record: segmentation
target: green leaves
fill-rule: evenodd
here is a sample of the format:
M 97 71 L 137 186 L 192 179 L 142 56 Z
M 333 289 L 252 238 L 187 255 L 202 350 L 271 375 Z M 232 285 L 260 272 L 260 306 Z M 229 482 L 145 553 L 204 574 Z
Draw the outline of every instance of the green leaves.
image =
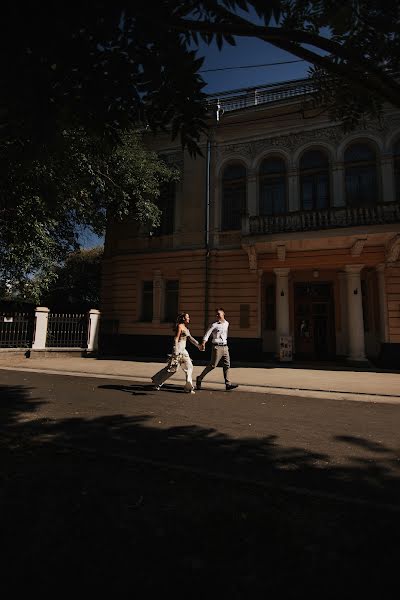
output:
M 83 128 L 64 131 L 56 146 L 42 147 L 37 159 L 30 158 L 28 139 L 22 148 L 18 142 L 2 147 L 0 153 L 0 219 L 0 284 L 6 285 L 23 299 L 30 298 L 38 301 L 46 289 L 54 279 L 67 254 L 78 248 L 78 227 L 89 227 L 99 235 L 104 233 L 107 219 L 135 219 L 150 228 L 158 226 L 161 214 L 155 203 L 164 182 L 178 179 L 178 170 L 169 166 L 154 153 L 144 147 L 141 135 L 135 131 L 118 133 L 119 142 L 115 144 L 106 143 L 105 139 L 88 134 Z

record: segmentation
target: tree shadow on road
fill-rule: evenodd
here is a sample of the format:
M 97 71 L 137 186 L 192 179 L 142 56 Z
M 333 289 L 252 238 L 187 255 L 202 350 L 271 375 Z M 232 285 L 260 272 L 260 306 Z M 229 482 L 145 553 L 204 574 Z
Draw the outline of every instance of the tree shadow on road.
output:
M 344 465 L 335 464 L 328 454 L 282 445 L 273 430 L 263 437 L 232 437 L 215 428 L 196 425 L 160 426 L 153 414 L 95 414 L 90 417 L 70 416 L 49 419 L 42 416 L 47 402 L 33 386 L 0 386 L 1 450 L 3 545 L 7 550 L 7 578 L 18 584 L 18 573 L 24 573 L 24 582 L 42 590 L 76 578 L 96 591 L 112 585 L 115 594 L 124 593 L 128 587 L 136 593 L 161 594 L 173 589 L 179 597 L 202 598 L 215 595 L 232 598 L 247 598 L 269 593 L 296 594 L 315 585 L 324 596 L 340 592 L 345 584 L 371 589 L 397 572 L 396 553 L 400 531 L 396 502 L 400 500 L 400 481 L 396 451 L 380 442 L 336 433 L 336 440 L 356 449 L 352 460 Z M 146 386 L 102 386 L 105 394 L 122 390 L 146 395 Z M 374 456 L 369 460 L 359 456 L 360 445 Z

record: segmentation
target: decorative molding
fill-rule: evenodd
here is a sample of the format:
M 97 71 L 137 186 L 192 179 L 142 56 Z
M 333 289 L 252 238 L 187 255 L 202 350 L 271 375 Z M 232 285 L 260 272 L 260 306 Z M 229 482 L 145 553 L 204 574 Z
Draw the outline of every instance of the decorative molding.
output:
M 277 257 L 279 261 L 285 261 L 286 255 L 286 248 L 285 244 L 278 244 L 276 248 L 277 253 Z
M 216 150 L 216 158 L 218 162 L 229 156 L 236 155 L 247 159 L 252 160 L 264 152 L 271 150 L 280 149 L 291 152 L 310 142 L 327 142 L 339 147 L 339 143 L 347 138 L 342 126 L 338 125 L 332 125 L 332 126 L 276 136 L 251 142 L 236 143 L 223 145 L 219 144 Z M 382 119 L 381 122 L 372 120 L 367 128 L 353 132 L 361 137 L 369 134 L 374 135 L 379 135 L 382 139 L 392 131 L 394 127 L 400 125 L 399 121 L 393 117 Z
M 355 241 L 351 248 L 350 252 L 352 256 L 357 257 L 355 256 L 360 256 L 363 251 L 364 246 L 366 241 L 367 241 L 367 238 L 360 238 Z
M 249 261 L 249 265 L 250 271 L 255 272 L 259 271 L 258 270 L 257 257 L 257 251 L 254 245 L 242 245 L 243 248 L 246 252 L 248 256 Z
M 351 265 L 346 265 L 345 268 L 345 272 L 347 276 L 352 277 L 359 276 L 362 270 L 365 266 L 364 264 L 355 264 Z
M 390 263 L 395 262 L 399 259 L 400 253 L 400 233 L 390 240 L 387 246 L 386 251 L 386 261 Z

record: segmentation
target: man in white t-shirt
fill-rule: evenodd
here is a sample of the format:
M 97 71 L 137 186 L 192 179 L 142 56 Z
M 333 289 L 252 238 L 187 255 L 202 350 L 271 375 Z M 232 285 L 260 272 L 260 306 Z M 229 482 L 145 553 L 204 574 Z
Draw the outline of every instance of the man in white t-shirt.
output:
M 230 358 L 228 344 L 227 342 L 229 322 L 225 318 L 225 314 L 223 308 L 218 308 L 216 312 L 217 314 L 217 320 L 208 329 L 203 338 L 203 342 L 199 345 L 199 349 L 203 350 L 211 334 L 212 336 L 212 353 L 210 363 L 196 379 L 196 387 L 200 391 L 203 378 L 221 362 L 224 375 L 226 390 L 231 390 L 237 388 L 238 384 L 232 384 L 229 377 L 230 369 Z

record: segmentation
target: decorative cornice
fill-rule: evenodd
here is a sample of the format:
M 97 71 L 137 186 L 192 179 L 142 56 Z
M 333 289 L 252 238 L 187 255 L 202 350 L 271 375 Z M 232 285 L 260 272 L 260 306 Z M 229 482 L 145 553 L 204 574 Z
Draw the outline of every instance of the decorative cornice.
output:
M 223 145 L 219 144 L 216 150 L 216 157 L 218 162 L 227 156 L 236 154 L 251 161 L 265 151 L 282 149 L 291 152 L 310 142 L 327 142 L 333 144 L 336 148 L 342 140 L 346 137 L 342 126 L 338 125 L 333 125 L 328 127 L 312 129 L 305 131 L 300 131 L 258 140 Z M 400 127 L 400 117 L 394 116 L 380 120 L 371 122 L 367 128 L 353 132 L 360 136 L 371 134 L 381 136 L 382 138 L 391 133 L 395 127 Z
M 285 261 L 286 255 L 286 248 L 285 244 L 278 244 L 276 248 L 277 253 L 277 257 L 279 261 Z
M 400 233 L 390 240 L 387 246 L 386 251 L 386 261 L 390 263 L 395 262 L 399 259 L 400 253 Z
M 356 240 L 352 246 L 350 251 L 352 256 L 360 256 L 363 251 L 364 246 L 366 241 L 367 241 L 367 238 L 361 238 Z

